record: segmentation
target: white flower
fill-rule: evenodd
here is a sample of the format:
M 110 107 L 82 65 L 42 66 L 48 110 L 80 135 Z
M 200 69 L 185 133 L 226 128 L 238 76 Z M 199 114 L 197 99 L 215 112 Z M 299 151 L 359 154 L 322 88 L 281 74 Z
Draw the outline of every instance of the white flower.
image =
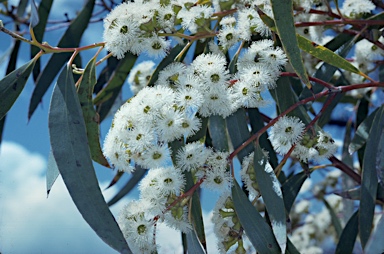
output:
M 181 126 L 183 135 L 185 135 L 185 137 L 189 137 L 193 135 L 201 129 L 201 121 L 199 118 L 195 117 L 184 117 L 181 121 Z
M 175 96 L 177 106 L 185 109 L 186 110 L 191 110 L 195 112 L 198 110 L 203 103 L 203 97 L 199 90 L 194 88 L 187 88 L 183 87 L 185 88 L 178 89 Z
M 172 228 L 179 230 L 184 233 L 185 233 L 192 229 L 192 225 L 189 223 L 188 218 L 188 209 L 186 206 L 182 207 L 178 206 L 175 206 L 169 211 L 164 214 L 164 221 L 166 225 Z
M 274 148 L 278 153 L 285 154 L 288 152 L 292 145 L 299 141 L 301 139 L 303 130 L 305 126 L 298 117 L 294 117 L 284 116 L 279 118 L 277 122 L 273 125 L 271 129 L 269 138 Z
M 317 139 L 317 143 L 316 147 L 315 147 L 318 152 L 318 157 L 316 158 L 317 160 L 326 159 L 332 156 L 337 150 L 337 146 L 329 133 L 321 131 L 319 131 L 318 134 Z
M 163 167 L 159 168 L 154 168 L 149 170 L 148 173 L 140 183 L 139 188 L 143 196 L 150 193 L 160 196 L 165 197 L 171 194 L 179 195 L 182 190 L 183 190 L 185 181 L 184 177 L 179 169 L 172 167 Z
M 219 41 L 220 47 L 221 45 L 224 49 L 228 49 L 231 47 L 239 41 L 239 36 L 238 29 L 237 29 L 233 26 L 225 25 L 219 30 L 219 34 L 217 36 Z
M 205 171 L 205 179 L 201 186 L 203 188 L 207 188 L 213 191 L 219 192 L 220 193 L 225 192 L 229 192 L 232 184 L 232 176 L 230 175 L 230 171 L 222 168 L 210 168 Z M 202 172 L 198 172 L 198 176 L 202 176 L 203 174 Z
M 154 70 L 155 64 L 153 61 L 149 60 L 148 61 L 144 61 L 136 65 L 132 68 L 130 72 L 127 80 L 130 85 L 130 88 L 134 95 L 136 95 L 140 90 L 146 86 Z
M 247 156 L 243 159 L 242 166 L 242 168 L 240 172 L 241 178 L 245 185 L 245 186 L 249 193 L 251 198 L 253 199 L 259 196 L 259 191 L 256 189 L 257 187 L 256 177 L 254 167 L 254 152 L 253 152 Z
M 182 112 L 178 111 L 171 108 L 163 108 L 158 119 L 157 120 L 157 124 L 154 130 L 158 133 L 160 141 L 169 142 L 173 141 L 174 139 L 179 138 L 183 135 L 183 130 L 181 126 L 183 118 L 183 116 Z
M 341 12 L 346 16 L 352 18 L 358 18 L 361 14 L 368 13 L 369 13 L 375 9 L 375 5 L 369 0 L 345 0 L 341 9 Z
M 168 145 L 164 144 L 165 145 L 153 145 L 146 149 L 146 150 L 143 155 L 143 160 L 142 158 L 141 165 L 145 168 L 154 168 L 164 166 L 167 164 L 171 163 L 171 159 L 170 155 L 171 153 L 169 148 Z
M 230 90 L 223 86 L 214 86 L 216 87 L 211 87 L 203 94 L 205 103 L 200 107 L 199 112 L 203 117 L 207 117 L 211 115 L 219 115 L 224 118 L 232 114 L 234 110 L 231 99 Z
M 164 57 L 167 53 L 170 46 L 171 42 L 163 37 L 157 36 L 154 32 L 151 37 L 147 38 L 143 41 L 143 48 L 149 56 L 155 57 L 156 58 L 160 58 Z
M 189 170 L 195 169 L 204 165 L 206 159 L 210 153 L 212 151 L 205 148 L 204 144 L 197 142 L 192 142 L 194 143 L 189 143 L 187 144 L 181 149 L 177 152 L 176 158 L 176 162 L 177 166 L 186 171 L 191 171 Z
M 178 81 L 179 77 L 186 71 L 186 67 L 183 63 L 177 62 L 173 62 L 167 66 L 162 70 L 159 73 L 158 79 L 156 82 L 157 85 L 165 86 L 173 88 Z

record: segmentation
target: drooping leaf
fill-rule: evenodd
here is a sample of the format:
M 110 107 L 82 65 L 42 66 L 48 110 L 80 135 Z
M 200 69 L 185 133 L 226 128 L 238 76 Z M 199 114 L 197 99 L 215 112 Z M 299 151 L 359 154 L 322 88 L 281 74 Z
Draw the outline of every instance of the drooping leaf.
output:
M 353 65 L 345 59 L 332 51 L 323 46 L 317 44 L 298 34 L 297 33 L 297 38 L 299 45 L 299 46 L 302 50 L 323 61 L 336 67 L 355 73 L 360 75 L 364 77 L 366 77 L 366 75 L 359 70 Z
M 328 123 L 331 119 L 331 115 L 335 108 L 337 106 L 344 95 L 342 93 L 338 93 L 334 95 L 333 94 L 327 97 L 327 101 L 324 103 L 329 103 L 329 104 L 325 110 L 322 113 L 317 122 L 318 126 L 321 127 L 322 127 Z
M 42 0 L 39 5 L 37 12 L 38 18 L 39 16 L 39 21 L 37 25 L 33 27 L 33 31 L 36 39 L 38 42 L 42 42 L 48 18 L 51 8 L 53 0 Z M 33 72 L 33 77 L 36 82 L 36 80 L 40 72 L 40 59 L 37 59 Z M 35 46 L 31 46 L 31 58 L 33 58 L 40 50 L 39 48 Z
M 299 47 L 298 40 L 296 37 L 296 30 L 294 25 L 293 12 L 293 7 L 292 0 L 287 0 L 283 1 L 279 0 L 271 0 L 271 3 L 275 21 L 275 24 L 282 44 L 285 52 L 292 66 L 296 73 L 307 87 L 310 88 L 312 86 L 309 80 L 308 75 L 304 66 Z
M 100 91 L 94 99 L 93 102 L 97 107 L 97 111 L 100 116 L 100 123 L 104 120 L 110 111 L 119 95 L 126 79 L 130 71 L 134 65 L 137 58 L 134 54 L 127 53 L 125 57 L 120 60 L 114 71 L 108 81 L 106 86 Z
M 212 139 L 213 147 L 218 151 L 229 151 L 228 142 L 228 140 L 226 128 L 226 124 L 225 119 L 224 120 L 221 116 L 215 115 L 209 117 L 208 127 L 210 135 Z
M 189 212 L 190 210 L 192 220 L 192 224 L 196 232 L 199 241 L 203 247 L 204 250 L 208 249 L 207 248 L 205 232 L 204 228 L 204 224 L 202 215 L 202 211 L 200 199 L 198 191 L 195 191 L 192 196 L 192 202 L 190 202 L 191 207 L 189 207 Z M 191 173 L 192 172 L 184 172 L 184 174 L 186 181 L 185 189 L 187 190 L 191 189 L 194 185 L 193 177 Z
M 307 176 L 303 170 L 302 172 L 301 172 L 290 177 L 288 179 L 282 186 L 282 191 L 284 199 L 285 208 L 288 214 L 290 213 L 292 206 L 304 182 L 307 178 Z
M 40 21 L 37 7 L 34 0 L 31 0 L 31 10 L 30 25 L 30 29 L 36 27 L 39 22 Z
M 369 132 L 369 136 L 366 145 L 363 162 L 362 173 L 361 193 L 361 197 L 359 209 L 360 210 L 359 217 L 359 227 L 360 238 L 364 249 L 369 237 L 371 232 L 374 213 L 377 189 L 378 187 L 378 178 L 376 169 L 377 165 L 377 150 L 379 146 L 380 138 L 383 134 L 384 126 L 384 105 L 382 105 L 377 112 L 373 121 L 372 126 Z
M 187 247 L 188 253 L 198 254 L 202 254 L 206 253 L 203 248 L 197 237 L 196 232 L 193 230 L 189 230 L 186 234 Z
M 106 188 L 107 189 L 111 187 L 117 183 L 121 178 L 124 174 L 124 172 L 122 171 L 118 171 L 115 175 L 113 179 L 112 179 L 110 183 Z
M 159 64 L 156 69 L 153 73 L 147 84 L 149 86 L 153 86 L 156 81 L 157 81 L 160 71 L 170 64 L 173 63 L 177 55 L 183 50 L 184 46 L 185 45 L 178 45 L 174 47 L 169 53 Z M 185 53 L 181 60 L 185 57 Z
M 238 184 L 235 179 L 232 188 L 232 197 L 236 213 L 239 219 L 241 224 L 245 231 L 250 241 L 258 252 L 262 254 L 267 253 L 281 253 L 279 246 L 274 236 L 271 228 L 248 199 L 247 197 Z
M 22 18 L 24 16 L 26 8 L 27 8 L 28 4 L 29 1 L 27 0 L 20 0 L 17 6 L 17 10 L 16 13 L 18 17 Z
M 113 248 L 122 253 L 131 253 L 131 252 L 121 231 L 107 205 L 102 194 L 96 177 L 87 143 L 86 130 L 78 98 L 76 91 L 71 69 L 65 67 L 60 74 L 52 95 L 49 113 L 49 129 L 50 139 L 53 156 L 56 162 L 61 175 L 74 203 L 83 217 L 100 238 Z
M 47 197 L 48 197 L 51 190 L 57 178 L 60 174 L 60 173 L 53 155 L 52 151 L 51 149 L 48 158 L 47 166 L 46 179 Z
M 351 154 L 360 149 L 366 142 L 369 136 L 369 131 L 372 125 L 374 119 L 378 110 L 377 108 L 376 110 L 369 115 L 358 127 L 354 136 L 349 146 L 348 150 L 350 154 Z
M 274 98 L 278 107 L 278 114 L 282 113 L 284 111 L 297 102 L 298 102 L 298 98 L 296 94 L 291 88 L 289 81 L 290 83 L 290 81 L 288 77 L 280 77 L 277 81 L 277 86 L 273 89 L 271 90 L 271 94 Z M 308 124 L 311 120 L 306 111 L 304 107 L 304 106 L 301 105 L 289 113 L 289 115 L 298 117 L 304 122 L 302 123 Z
M 241 108 L 233 114 L 226 118 L 227 127 L 229 135 L 230 138 L 233 145 L 234 149 L 237 149 L 239 147 L 247 140 L 251 137 L 247 124 L 245 110 Z M 238 159 L 239 159 L 241 163 L 244 157 L 249 155 L 254 149 L 253 145 L 249 144 L 237 154 Z
M 268 133 L 266 132 L 260 136 L 259 141 L 260 146 L 264 149 L 268 151 L 269 155 L 269 160 L 273 168 L 277 167 L 278 163 L 276 153 L 273 148 L 271 143 L 268 138 Z M 264 127 L 264 123 L 261 115 L 257 108 L 251 108 L 247 110 L 250 123 L 252 130 L 252 134 L 254 134 L 262 128 Z
M 383 253 L 384 251 L 384 243 L 383 239 L 384 231 L 384 215 L 382 214 L 377 224 L 375 229 L 370 238 L 365 248 L 365 253 Z
M 341 234 L 342 232 L 342 228 L 341 223 L 337 215 L 334 210 L 331 206 L 324 197 L 323 200 L 323 201 L 330 214 L 333 227 L 334 227 L 338 238 L 340 239 Z
M 92 101 L 92 97 L 94 86 L 96 83 L 96 59 L 92 58 L 87 65 L 85 69 L 83 74 L 82 79 L 77 89 L 79 99 L 86 127 L 88 141 L 88 145 L 91 153 L 92 159 L 96 162 L 106 167 L 109 167 L 109 164 L 102 152 L 100 144 L 99 116 L 96 112 Z
M 40 102 L 46 92 L 54 79 L 64 64 L 70 57 L 73 53 L 67 53 L 53 54 L 46 65 L 43 71 L 39 75 L 36 81 L 36 85 L 33 92 L 30 102 L 28 116 L 29 120 L 30 119 Z M 61 38 L 58 44 L 58 47 L 63 48 L 78 47 L 81 39 L 82 35 L 87 27 L 90 19 L 91 18 L 95 0 L 88 0 L 86 4 L 82 10 L 67 29 L 64 34 Z
M 288 254 L 300 254 L 300 253 L 290 240 L 289 237 L 287 243 L 287 248 L 285 253 Z
M 339 238 L 339 241 L 336 247 L 336 249 L 335 253 L 338 254 L 348 253 L 352 253 L 358 232 L 358 209 L 351 217 L 348 221 L 341 234 Z
M 254 169 L 258 185 L 265 204 L 267 209 L 269 218 L 271 222 L 273 232 L 280 247 L 281 252 L 285 253 L 287 242 L 287 235 L 286 216 L 283 197 L 279 182 L 273 170 L 268 161 L 268 158 L 263 153 L 259 145 L 255 145 L 254 162 Z
M 30 74 L 31 74 L 35 61 L 33 59 L 28 62 L 16 70 L 15 70 L 10 73 L 0 81 L 0 120 L 3 118 L 13 105 L 16 100 L 24 88 Z
M 107 203 L 109 207 L 116 203 L 122 198 L 130 192 L 144 176 L 146 174 L 146 170 L 137 165 L 135 170 L 132 174 L 132 176 L 124 187 L 120 189 L 118 193 Z

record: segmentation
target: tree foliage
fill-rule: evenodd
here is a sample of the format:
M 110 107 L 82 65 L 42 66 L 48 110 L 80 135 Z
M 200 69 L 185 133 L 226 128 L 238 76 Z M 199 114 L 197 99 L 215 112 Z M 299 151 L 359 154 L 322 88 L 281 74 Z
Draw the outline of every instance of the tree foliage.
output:
M 73 200 L 84 219 L 105 243 L 121 253 L 156 253 L 156 225 L 162 223 L 180 230 L 184 249 L 190 253 L 205 253 L 207 249 L 199 189 L 212 189 L 221 195 L 212 214 L 220 252 L 290 253 L 332 251 L 340 253 L 364 250 L 368 253 L 384 251 L 383 241 L 377 240 L 384 228 L 382 213 L 384 201 L 384 108 L 383 104 L 384 70 L 384 4 L 380 1 L 313 1 L 309 0 L 279 1 L 147 1 L 123 2 L 87 0 L 74 19 L 64 22 L 65 30 L 56 47 L 45 43 L 42 38 L 49 35 L 52 0 L 42 0 L 37 6 L 34 1 L 20 0 L 18 7 L 1 0 L 0 30 L 15 41 L 12 48 L 4 54 L 9 59 L 6 74 L 0 81 L 0 132 L 4 127 L 6 116 L 32 75 L 35 86 L 30 102 L 28 118 L 32 117 L 48 88 L 53 85 L 48 121 L 51 151 L 47 172 L 48 193 L 60 173 Z M 117 171 L 110 187 L 120 180 L 123 174 L 133 174 L 128 182 L 112 200 L 105 202 L 94 171 L 93 162 Z M 81 46 L 82 37 L 91 22 L 104 22 L 103 42 Z M 141 199 L 127 204 L 116 220 L 108 208 L 138 186 Z M 109 114 L 115 114 L 111 128 L 104 142 L 100 140 L 99 125 Z M 16 67 L 21 42 L 30 45 L 31 59 L 20 67 Z M 114 110 L 123 86 L 130 86 L 134 96 Z M 157 63 L 150 61 L 137 61 L 141 53 L 161 60 Z M 83 51 L 98 49 L 92 58 L 84 60 Z M 42 68 L 40 59 L 49 55 L 48 63 Z M 337 130 L 334 134 L 324 131 L 335 126 Z M 345 107 L 351 112 L 347 118 L 339 117 L 346 112 Z M 315 202 L 319 208 L 310 208 Z M 234 166 L 237 159 L 241 166 Z

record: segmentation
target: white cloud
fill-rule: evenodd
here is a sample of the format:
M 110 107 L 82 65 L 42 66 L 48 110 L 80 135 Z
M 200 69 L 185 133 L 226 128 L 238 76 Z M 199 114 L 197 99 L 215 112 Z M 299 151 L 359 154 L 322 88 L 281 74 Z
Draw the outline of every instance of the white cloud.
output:
M 84 220 L 73 203 L 60 176 L 55 183 L 49 197 L 46 196 L 46 185 L 45 181 L 46 159 L 39 154 L 32 153 L 20 145 L 12 142 L 4 141 L 0 147 L 0 253 L 75 253 L 117 253 L 98 237 Z M 157 232 L 157 243 L 160 247 L 159 253 L 182 253 L 181 235 L 178 231 L 171 229 L 160 223 Z M 213 233 L 213 225 L 210 219 L 212 214 L 204 211 L 203 215 L 207 237 L 208 253 L 216 253 L 216 238 Z M 114 205 L 111 209 L 113 214 L 117 215 L 120 210 L 129 200 L 125 197 L 125 200 Z M 103 193 L 107 201 L 117 192 L 117 188 L 112 187 Z M 108 184 L 102 182 L 102 187 Z
M 0 163 L 0 252 L 7 253 L 116 253 L 98 237 L 83 219 L 73 203 L 60 176 L 56 182 L 48 199 L 46 196 L 45 177 L 46 160 L 40 155 L 31 153 L 21 146 L 15 143 L 3 142 L 1 146 Z M 120 205 L 113 206 L 113 211 L 118 211 Z

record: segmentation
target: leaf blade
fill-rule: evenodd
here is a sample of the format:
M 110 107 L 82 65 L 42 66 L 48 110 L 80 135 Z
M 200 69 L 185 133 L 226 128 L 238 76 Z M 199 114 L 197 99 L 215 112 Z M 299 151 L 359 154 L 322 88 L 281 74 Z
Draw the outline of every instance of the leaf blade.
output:
M 64 68 L 60 74 L 53 92 L 49 112 L 49 131 L 52 150 L 53 155 L 66 186 L 74 202 L 82 216 L 101 239 L 113 248 L 120 252 L 127 253 L 131 252 L 121 231 L 107 205 L 101 193 L 92 163 L 87 143 L 86 132 L 79 101 L 75 90 L 75 86 L 72 74 L 70 68 Z
M 272 230 L 256 209 L 250 202 L 238 184 L 235 179 L 232 188 L 232 197 L 235 208 L 236 213 L 249 239 L 258 252 L 262 254 L 267 253 L 279 253 L 281 252 L 278 244 L 273 234 Z
M 293 5 L 292 0 L 287 0 L 283 1 L 279 0 L 271 0 L 271 3 L 275 21 L 275 24 L 282 44 L 285 52 L 293 68 L 304 84 L 310 89 L 312 86 L 309 80 L 308 75 L 304 66 L 299 47 L 299 43 L 296 37 L 296 32 L 294 24 L 293 13 Z

